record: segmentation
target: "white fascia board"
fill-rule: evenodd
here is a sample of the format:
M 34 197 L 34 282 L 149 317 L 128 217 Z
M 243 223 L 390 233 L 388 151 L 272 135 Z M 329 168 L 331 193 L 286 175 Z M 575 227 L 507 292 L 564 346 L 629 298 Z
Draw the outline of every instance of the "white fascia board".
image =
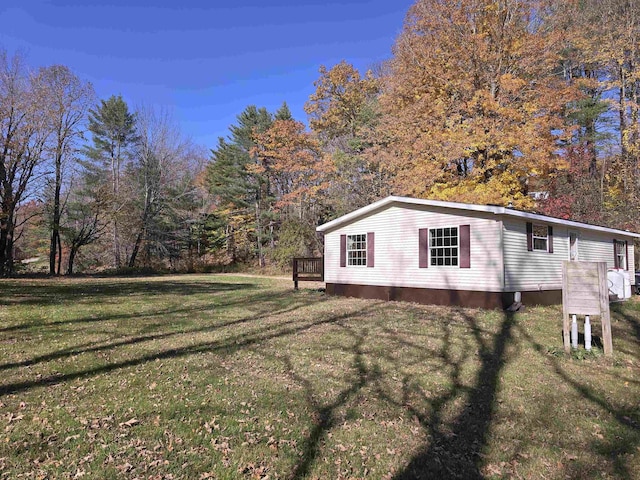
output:
M 330 221 L 317 227 L 315 231 L 323 232 L 349 222 L 355 219 L 365 215 L 394 201 L 402 197 L 395 197 L 391 196 L 380 200 Z
M 407 197 L 393 196 L 389 196 L 364 207 L 363 207 L 317 227 L 315 231 L 322 232 L 327 231 L 366 215 L 369 213 L 393 203 L 408 205 L 430 206 L 435 207 L 491 213 L 497 214 L 502 212 L 503 207 L 499 207 L 487 205 L 480 205 L 432 200 L 418 199 Z
M 567 226 L 570 227 L 595 231 L 636 238 L 640 238 L 640 234 L 628 231 L 593 225 L 585 223 L 568 220 L 537 214 L 508 209 L 505 209 L 504 214 L 509 216 L 518 217 L 530 220 Z
M 598 226 L 536 214 L 524 212 L 504 207 L 489 205 L 480 205 L 432 200 L 418 199 L 408 197 L 390 196 L 349 213 L 317 227 L 317 232 L 324 232 L 340 226 L 390 204 L 395 203 L 409 205 L 429 206 L 449 209 L 490 213 L 497 215 L 503 215 L 522 218 L 530 220 L 561 225 L 565 225 L 571 227 L 596 231 L 630 237 L 640 238 L 640 234 L 621 230 Z

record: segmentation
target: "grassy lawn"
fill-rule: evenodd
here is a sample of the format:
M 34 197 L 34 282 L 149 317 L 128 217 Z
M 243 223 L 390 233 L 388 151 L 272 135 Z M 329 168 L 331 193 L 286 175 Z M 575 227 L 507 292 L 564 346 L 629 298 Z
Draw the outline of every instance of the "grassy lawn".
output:
M 291 281 L 235 276 L 205 275 L 114 279 L 0 280 L 0 478 L 137 478 L 144 479 L 271 478 L 558 478 L 640 478 L 640 302 L 635 300 L 616 308 L 612 318 L 614 359 L 577 352 L 572 356 L 562 354 L 560 308 L 533 308 L 511 317 L 502 313 L 328 297 L 309 289 L 293 293 Z M 595 335 L 601 327 L 593 321 Z

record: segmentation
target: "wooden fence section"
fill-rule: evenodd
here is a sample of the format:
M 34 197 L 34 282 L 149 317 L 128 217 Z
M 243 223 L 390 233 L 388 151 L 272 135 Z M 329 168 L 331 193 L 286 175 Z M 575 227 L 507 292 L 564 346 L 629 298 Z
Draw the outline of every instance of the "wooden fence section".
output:
M 297 291 L 299 281 L 324 281 L 324 259 L 321 257 L 317 258 L 313 257 L 314 258 L 293 258 L 293 275 L 294 287 Z

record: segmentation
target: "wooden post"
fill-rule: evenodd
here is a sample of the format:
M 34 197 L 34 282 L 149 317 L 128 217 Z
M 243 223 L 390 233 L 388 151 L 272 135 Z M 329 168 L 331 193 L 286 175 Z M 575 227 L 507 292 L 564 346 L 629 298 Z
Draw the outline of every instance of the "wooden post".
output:
M 294 290 L 298 290 L 298 259 L 294 258 L 293 261 L 293 276 L 294 286 Z
M 613 352 L 611 326 L 609 303 L 608 291 L 607 270 L 606 263 L 600 262 L 598 265 L 598 270 L 600 285 L 600 308 L 601 312 L 600 316 L 602 327 L 602 336 L 604 352 L 605 356 L 612 356 Z

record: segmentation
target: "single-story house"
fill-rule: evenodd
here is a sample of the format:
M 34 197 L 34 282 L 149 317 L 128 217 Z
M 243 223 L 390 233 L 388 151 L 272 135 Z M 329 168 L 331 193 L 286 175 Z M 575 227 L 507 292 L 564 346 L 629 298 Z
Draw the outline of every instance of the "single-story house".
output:
M 390 196 L 317 227 L 324 235 L 324 277 L 328 294 L 377 299 L 414 301 L 428 304 L 459 305 L 489 308 L 506 308 L 519 298 L 523 304 L 556 304 L 562 302 L 562 261 L 605 261 L 609 267 L 628 271 L 631 283 L 635 285 L 634 264 L 634 238 L 640 238 L 640 234 L 520 211 L 508 207 L 468 204 Z

